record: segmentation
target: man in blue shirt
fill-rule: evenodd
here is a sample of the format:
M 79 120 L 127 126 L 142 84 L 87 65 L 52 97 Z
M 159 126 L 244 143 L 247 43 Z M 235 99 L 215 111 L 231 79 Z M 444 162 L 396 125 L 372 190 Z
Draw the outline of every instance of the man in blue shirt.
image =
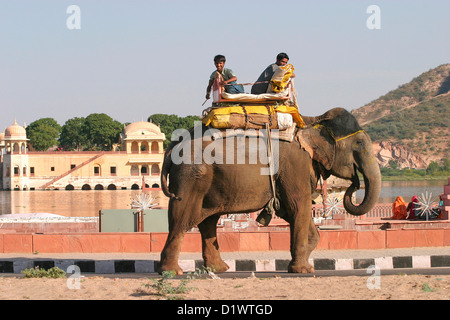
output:
M 225 64 L 226 60 L 225 56 L 221 55 L 216 55 L 214 58 L 214 63 L 217 69 L 211 74 L 208 86 L 207 88 L 206 99 L 209 99 L 212 86 L 215 78 L 219 75 L 221 75 L 223 79 L 222 85 L 224 85 L 226 92 L 234 94 L 240 93 L 244 93 L 242 85 L 236 85 L 237 78 L 231 69 L 225 68 Z
M 256 81 L 256 83 L 252 86 L 251 91 L 252 94 L 259 94 L 266 93 L 268 89 L 270 80 L 271 80 L 276 70 L 281 66 L 285 66 L 289 60 L 289 56 L 283 52 L 278 54 L 276 58 L 276 62 L 268 66 L 262 73 Z M 296 77 L 294 73 L 290 78 Z

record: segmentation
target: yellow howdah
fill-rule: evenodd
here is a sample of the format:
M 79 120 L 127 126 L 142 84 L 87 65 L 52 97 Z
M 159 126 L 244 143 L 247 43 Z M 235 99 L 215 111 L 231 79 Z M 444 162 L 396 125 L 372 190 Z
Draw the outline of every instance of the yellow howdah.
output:
M 297 108 L 291 106 L 283 105 L 265 106 L 267 105 L 259 105 L 243 106 L 237 105 L 235 106 L 223 107 L 211 110 L 203 120 L 202 122 L 207 126 L 211 125 L 212 127 L 220 129 L 230 128 L 230 115 L 234 114 L 238 114 L 245 115 L 245 113 L 250 114 L 258 114 L 265 115 L 274 114 L 275 112 L 282 113 L 288 113 L 292 115 L 294 121 L 298 127 L 304 127 L 304 121 L 299 113 Z

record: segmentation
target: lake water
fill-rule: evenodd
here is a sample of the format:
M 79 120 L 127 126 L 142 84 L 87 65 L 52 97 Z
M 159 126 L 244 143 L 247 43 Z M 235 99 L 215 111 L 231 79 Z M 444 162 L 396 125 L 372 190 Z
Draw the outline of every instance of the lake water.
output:
M 71 191 L 61 190 L 56 191 L 0 191 L 0 214 L 31 213 L 49 213 L 61 215 L 69 217 L 98 217 L 99 211 L 103 209 L 131 209 L 131 199 L 133 199 L 142 191 L 136 190 L 75 190 Z M 152 192 L 152 197 L 156 198 L 155 202 L 162 206 L 167 206 L 168 200 L 161 191 Z
M 100 210 L 105 209 L 130 209 L 131 199 L 135 198 L 140 192 L 139 190 L 79 190 L 67 191 L 60 190 L 56 191 L 0 191 L 0 214 L 29 213 L 51 213 L 71 217 L 97 217 Z M 443 187 L 448 181 L 391 181 L 389 182 L 382 182 L 382 188 L 379 203 L 392 203 L 397 196 L 402 196 L 406 202 L 410 201 L 413 195 L 420 195 L 425 192 L 432 193 L 436 199 L 443 191 Z M 161 191 L 155 191 L 151 194 L 161 206 L 167 206 L 168 200 Z M 361 202 L 364 190 L 360 190 L 356 192 L 357 202 Z
M 419 196 L 423 193 L 425 195 L 427 191 L 429 195 L 432 192 L 432 198 L 438 199 L 439 195 L 443 193 L 443 186 L 448 184 L 448 180 L 439 180 L 437 181 L 384 181 L 383 180 L 379 199 L 378 203 L 393 203 L 398 196 L 402 196 L 406 203 L 409 203 L 414 195 Z M 358 190 L 356 193 L 356 198 L 357 204 L 361 202 L 364 196 L 364 190 Z

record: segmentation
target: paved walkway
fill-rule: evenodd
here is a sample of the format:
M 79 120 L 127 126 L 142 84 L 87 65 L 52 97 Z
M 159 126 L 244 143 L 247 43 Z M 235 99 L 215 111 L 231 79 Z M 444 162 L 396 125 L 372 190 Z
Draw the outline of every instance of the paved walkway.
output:
M 122 254 L 114 253 L 82 254 L 83 253 L 49 254 L 40 253 L 36 254 L 0 254 L 0 273 L 18 273 L 27 268 L 38 266 L 47 268 L 55 266 L 65 270 L 71 265 L 76 265 L 80 267 L 81 272 L 102 274 L 121 273 L 153 273 L 160 258 L 160 253 L 126 253 Z M 423 247 L 417 248 L 366 250 L 316 250 L 311 254 L 310 261 L 314 266 L 316 270 L 344 270 L 365 269 L 374 265 L 382 269 L 450 267 L 450 247 Z M 290 253 L 286 251 L 267 251 L 265 252 L 224 252 L 220 255 L 230 267 L 230 271 L 286 271 L 290 258 Z M 203 265 L 201 253 L 181 253 L 179 264 L 185 272 L 193 271 Z

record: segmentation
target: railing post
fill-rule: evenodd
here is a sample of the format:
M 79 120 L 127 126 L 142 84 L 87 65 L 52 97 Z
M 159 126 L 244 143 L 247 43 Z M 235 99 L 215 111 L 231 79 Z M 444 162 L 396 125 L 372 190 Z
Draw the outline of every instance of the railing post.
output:
M 443 186 L 444 191 L 442 196 L 443 198 L 442 219 L 445 220 L 450 220 L 450 178 L 448 178 L 448 184 Z

